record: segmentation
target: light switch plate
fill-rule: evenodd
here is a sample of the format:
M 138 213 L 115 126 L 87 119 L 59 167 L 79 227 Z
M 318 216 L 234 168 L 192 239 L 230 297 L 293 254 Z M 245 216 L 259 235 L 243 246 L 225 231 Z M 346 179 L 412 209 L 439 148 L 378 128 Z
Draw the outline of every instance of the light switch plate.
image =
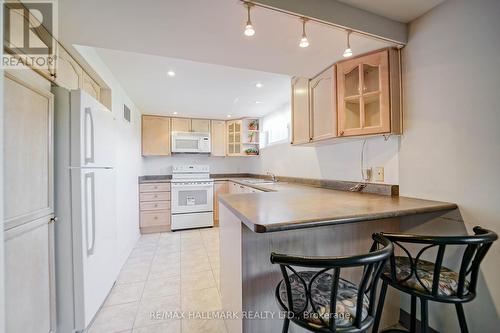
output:
M 373 170 L 373 177 L 374 181 L 379 182 L 384 182 L 384 167 L 374 167 Z

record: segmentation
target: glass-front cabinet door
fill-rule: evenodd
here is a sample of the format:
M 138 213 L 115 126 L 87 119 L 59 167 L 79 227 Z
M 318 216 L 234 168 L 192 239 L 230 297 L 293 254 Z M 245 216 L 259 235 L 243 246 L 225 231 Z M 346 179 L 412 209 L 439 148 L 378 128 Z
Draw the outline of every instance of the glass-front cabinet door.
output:
M 343 136 L 366 135 L 372 134 L 387 133 L 391 131 L 391 123 L 389 99 L 389 58 L 388 51 L 386 50 L 376 53 L 370 54 L 366 56 L 341 62 L 337 66 L 338 108 L 338 135 Z
M 241 154 L 241 131 L 242 125 L 241 121 L 237 120 L 239 121 L 231 121 L 227 123 L 228 147 L 228 155 L 237 155 Z

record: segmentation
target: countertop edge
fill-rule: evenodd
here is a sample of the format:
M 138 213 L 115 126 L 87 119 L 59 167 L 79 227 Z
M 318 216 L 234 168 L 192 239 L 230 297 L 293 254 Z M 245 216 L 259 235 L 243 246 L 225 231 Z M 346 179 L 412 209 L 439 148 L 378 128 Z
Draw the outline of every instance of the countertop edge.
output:
M 234 214 L 251 230 L 257 233 L 266 233 L 302 229 L 325 226 L 367 221 L 401 217 L 430 213 L 451 211 L 458 208 L 457 204 L 445 202 L 435 202 L 440 204 L 433 207 L 428 207 L 417 209 L 410 209 L 395 211 L 371 214 L 348 216 L 330 219 L 311 219 L 298 222 L 290 221 L 291 222 L 277 223 L 270 227 L 265 225 L 254 223 L 249 220 L 222 197 L 219 197 L 219 201 Z

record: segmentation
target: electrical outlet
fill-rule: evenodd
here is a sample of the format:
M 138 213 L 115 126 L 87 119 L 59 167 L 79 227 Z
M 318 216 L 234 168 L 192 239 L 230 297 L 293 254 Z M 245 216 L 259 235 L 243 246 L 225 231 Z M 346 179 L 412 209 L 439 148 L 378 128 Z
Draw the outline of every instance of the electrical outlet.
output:
M 384 182 L 384 167 L 374 167 L 373 170 L 373 175 L 374 181 L 379 182 Z

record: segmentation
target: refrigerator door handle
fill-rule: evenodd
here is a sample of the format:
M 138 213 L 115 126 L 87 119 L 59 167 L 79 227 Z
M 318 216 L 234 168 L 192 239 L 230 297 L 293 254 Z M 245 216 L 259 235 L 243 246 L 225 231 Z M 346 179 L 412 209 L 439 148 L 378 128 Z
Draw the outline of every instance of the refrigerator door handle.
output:
M 85 121 L 85 164 L 90 163 L 94 163 L 95 161 L 94 130 L 94 124 L 93 120 L 92 111 L 90 107 L 86 107 L 85 110 L 85 116 L 89 118 L 90 124 L 90 157 L 87 150 L 87 147 L 88 142 L 87 133 L 88 135 L 87 126 L 87 121 Z
M 85 215 L 86 225 L 86 237 L 87 241 L 86 244 L 87 252 L 87 256 L 90 256 L 94 254 L 95 244 L 95 190 L 95 172 L 90 172 L 85 174 L 85 199 L 86 211 Z M 92 219 L 91 224 L 91 243 L 89 236 L 89 217 Z M 89 203 L 90 205 L 90 214 L 89 211 Z M 90 186 L 90 193 L 89 190 L 89 184 Z M 89 198 L 89 193 L 90 195 L 90 201 Z

